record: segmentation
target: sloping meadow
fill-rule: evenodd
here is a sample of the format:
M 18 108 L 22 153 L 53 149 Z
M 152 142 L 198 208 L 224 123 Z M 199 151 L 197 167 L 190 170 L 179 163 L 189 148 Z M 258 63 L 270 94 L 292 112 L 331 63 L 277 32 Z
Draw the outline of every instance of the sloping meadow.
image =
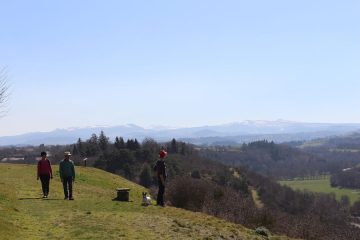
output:
M 77 176 L 74 188 L 75 201 L 68 201 L 63 199 L 62 185 L 56 170 L 50 185 L 49 199 L 42 199 L 40 183 L 36 179 L 36 166 L 30 165 L 0 164 L 0 233 L 1 239 L 262 239 L 261 236 L 256 235 L 254 231 L 232 223 L 200 213 L 196 213 L 171 207 L 162 208 L 153 205 L 146 207 L 141 206 L 141 193 L 147 190 L 140 186 L 116 175 L 92 168 L 77 167 Z M 130 202 L 125 202 L 114 201 L 117 187 L 130 188 Z M 287 239 L 289 238 L 273 236 L 269 239 Z M 58 166 L 52 166 L 57 170 Z

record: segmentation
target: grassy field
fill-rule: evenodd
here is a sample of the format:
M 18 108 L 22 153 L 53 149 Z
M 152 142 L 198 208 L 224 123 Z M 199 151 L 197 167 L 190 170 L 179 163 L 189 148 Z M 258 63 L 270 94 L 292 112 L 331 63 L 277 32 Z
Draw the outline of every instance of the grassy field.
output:
M 141 192 L 145 189 L 118 176 L 93 168 L 77 167 L 77 177 L 74 189 L 75 201 L 63 200 L 62 186 L 57 173 L 50 184 L 50 192 L 48 201 L 41 199 L 41 192 L 40 183 L 36 181 L 35 166 L 27 165 L 0 164 L 0 239 L 150 239 L 263 239 L 250 230 L 239 225 L 230 223 L 220 219 L 203 214 L 170 207 L 163 208 L 155 206 L 141 207 Z M 114 190 L 118 187 L 126 187 L 131 188 L 130 195 L 130 202 L 124 202 L 112 201 L 116 194 Z M 269 239 L 287 239 L 289 238 L 273 236 Z
M 299 190 L 307 190 L 311 192 L 330 193 L 335 193 L 337 199 L 340 200 L 342 195 L 346 195 L 350 198 L 350 202 L 353 204 L 355 201 L 360 200 L 360 190 L 347 189 L 341 188 L 335 188 L 331 187 L 330 182 L 330 177 L 326 177 L 325 179 L 313 180 L 300 180 L 280 181 L 281 185 L 286 185 L 294 189 Z

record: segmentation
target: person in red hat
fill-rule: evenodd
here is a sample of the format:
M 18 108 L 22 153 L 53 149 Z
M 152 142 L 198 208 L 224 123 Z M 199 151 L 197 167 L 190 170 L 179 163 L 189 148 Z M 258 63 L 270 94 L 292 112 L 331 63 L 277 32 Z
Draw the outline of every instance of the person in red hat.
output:
M 160 206 L 164 207 L 165 206 L 164 201 L 165 186 L 166 174 L 166 166 L 164 160 L 167 155 L 167 153 L 163 148 L 159 153 L 159 159 L 158 159 L 154 168 L 155 172 L 156 171 L 158 183 L 158 190 L 157 201 L 157 205 Z

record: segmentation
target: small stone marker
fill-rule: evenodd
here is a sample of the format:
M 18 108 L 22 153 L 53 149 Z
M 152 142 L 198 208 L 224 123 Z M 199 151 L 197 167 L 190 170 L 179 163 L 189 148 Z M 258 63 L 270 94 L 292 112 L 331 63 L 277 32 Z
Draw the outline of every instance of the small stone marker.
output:
M 116 200 L 121 201 L 129 201 L 129 194 L 130 188 L 119 188 L 115 189 L 117 190 L 117 196 Z

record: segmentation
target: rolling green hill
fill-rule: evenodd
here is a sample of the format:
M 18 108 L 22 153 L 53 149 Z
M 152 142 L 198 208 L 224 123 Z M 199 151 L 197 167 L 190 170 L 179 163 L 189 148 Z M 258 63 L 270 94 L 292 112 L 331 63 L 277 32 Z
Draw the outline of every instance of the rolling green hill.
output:
M 141 192 L 146 189 L 115 175 L 93 168 L 77 167 L 77 177 L 74 189 L 75 202 L 63 200 L 62 188 L 58 173 L 54 174 L 50 187 L 49 199 L 45 200 L 41 199 L 41 189 L 40 184 L 36 179 L 36 166 L 29 165 L 0 164 L 0 233 L 1 239 L 263 239 L 252 230 L 204 214 L 187 211 L 171 207 L 162 208 L 155 206 L 141 207 Z M 126 187 L 131 188 L 130 195 L 130 202 L 124 202 L 112 201 L 116 194 L 114 190 L 118 187 Z M 287 239 L 289 238 L 273 236 L 269 239 Z M 53 166 L 56 171 L 59 166 Z

